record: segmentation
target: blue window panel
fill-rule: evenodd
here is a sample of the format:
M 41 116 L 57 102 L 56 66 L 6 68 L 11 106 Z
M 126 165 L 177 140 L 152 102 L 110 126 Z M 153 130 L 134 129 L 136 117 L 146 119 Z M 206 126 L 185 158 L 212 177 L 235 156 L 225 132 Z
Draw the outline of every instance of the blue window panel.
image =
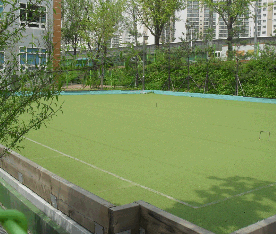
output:
M 0 69 L 3 69 L 4 59 L 4 52 L 0 52 Z
M 39 51 L 39 49 L 35 48 L 27 48 L 27 53 L 38 53 Z
M 4 52 L 0 52 L 0 64 L 3 64 L 4 62 Z
M 0 14 L 3 10 L 3 3 L 4 2 L 0 1 Z
M 39 53 L 38 55 L 39 49 L 35 48 L 27 48 L 27 64 L 34 65 L 38 65 L 39 63 Z
M 40 56 L 41 60 L 41 65 L 45 65 L 46 63 L 46 54 L 43 54 Z
M 43 53 L 46 53 L 46 49 L 41 49 L 42 54 Z
M 39 55 L 37 54 L 27 54 L 27 63 L 31 65 L 38 65 L 39 63 Z
M 20 54 L 20 64 L 25 64 L 26 62 L 26 54 L 24 53 L 25 54 Z
M 27 54 L 27 64 L 35 65 L 35 54 Z
M 20 64 L 26 64 L 26 48 L 24 47 L 20 47 Z

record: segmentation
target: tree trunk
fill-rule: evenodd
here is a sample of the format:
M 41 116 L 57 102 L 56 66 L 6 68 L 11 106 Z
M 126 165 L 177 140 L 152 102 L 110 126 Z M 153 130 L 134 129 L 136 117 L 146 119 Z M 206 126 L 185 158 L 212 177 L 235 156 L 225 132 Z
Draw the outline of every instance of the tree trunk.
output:
M 228 46 L 228 59 L 226 60 L 232 60 L 233 58 L 233 49 L 232 45 L 233 37 L 233 21 L 232 17 L 230 17 L 229 22 L 227 26 L 228 32 L 227 42 Z
M 75 34 L 74 36 L 73 42 L 72 45 L 73 43 L 74 55 L 78 54 L 77 53 L 77 46 L 78 38 Z
M 161 34 L 162 30 L 157 26 L 155 28 L 155 36 L 154 34 L 155 38 L 155 46 L 158 50 L 159 49 L 160 41 Z
M 209 76 L 209 61 L 207 61 L 207 69 L 205 82 L 204 93 L 207 92 L 208 92 L 208 88 Z
M 160 35 L 157 35 L 156 33 L 155 38 L 155 44 L 156 48 L 159 48 L 160 40 Z
M 136 7 L 134 7 L 133 10 L 133 27 L 134 31 L 135 43 L 136 48 L 138 45 L 138 32 L 137 28 L 136 15 Z M 139 76 L 138 65 L 138 57 L 136 54 L 135 59 L 135 67 L 136 71 L 135 82 L 135 87 L 139 86 L 138 85 Z
M 104 69 L 106 60 L 107 50 L 107 46 L 105 45 L 103 50 L 104 50 L 103 58 L 102 67 L 101 83 L 101 90 L 103 90 L 104 75 Z
M 238 95 L 238 83 L 239 79 L 238 75 L 239 71 L 239 61 L 237 57 L 236 62 L 236 85 L 235 92 L 236 90 L 235 95 L 239 96 Z
M 172 89 L 171 88 L 171 68 L 170 53 L 170 38 L 171 40 L 170 36 L 171 36 L 169 33 L 169 37 L 168 46 L 169 46 L 168 55 L 169 56 L 168 59 L 168 90 Z M 170 20 L 169 23 L 169 31 L 170 29 L 171 24 L 170 26 Z

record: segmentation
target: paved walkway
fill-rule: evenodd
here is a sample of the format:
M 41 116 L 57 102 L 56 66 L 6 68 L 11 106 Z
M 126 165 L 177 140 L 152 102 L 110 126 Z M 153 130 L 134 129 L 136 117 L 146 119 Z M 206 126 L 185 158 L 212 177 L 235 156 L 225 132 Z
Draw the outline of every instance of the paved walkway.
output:
M 81 90 L 91 90 L 90 87 L 91 86 L 84 86 L 81 84 L 68 84 L 68 86 L 65 85 L 61 88 L 66 91 Z M 112 89 L 113 87 L 109 85 L 103 85 L 103 88 L 108 88 Z M 99 85 L 98 89 L 94 88 L 91 89 L 93 90 L 100 90 L 100 86 Z M 116 86 L 116 88 L 122 88 L 122 86 Z

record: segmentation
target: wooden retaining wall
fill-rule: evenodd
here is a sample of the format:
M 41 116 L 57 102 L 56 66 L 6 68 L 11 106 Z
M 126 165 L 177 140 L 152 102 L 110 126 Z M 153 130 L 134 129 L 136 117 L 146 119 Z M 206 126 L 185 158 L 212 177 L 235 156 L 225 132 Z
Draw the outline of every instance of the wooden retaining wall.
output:
M 91 232 L 97 234 L 163 234 L 213 234 L 213 233 L 185 220 L 171 214 L 143 201 L 138 201 L 128 204 L 120 206 L 116 206 L 105 200 L 77 186 L 47 170 L 35 163 L 15 152 L 11 151 L 0 159 L 0 167 L 41 197 L 57 209 L 61 211 Z M 5 146 L 0 145 L 0 156 Z M 270 227 L 275 226 L 276 222 L 274 220 L 274 224 L 269 223 Z M 256 234 L 260 232 L 251 232 L 249 233 Z M 269 232 L 261 232 L 262 233 L 271 233 Z

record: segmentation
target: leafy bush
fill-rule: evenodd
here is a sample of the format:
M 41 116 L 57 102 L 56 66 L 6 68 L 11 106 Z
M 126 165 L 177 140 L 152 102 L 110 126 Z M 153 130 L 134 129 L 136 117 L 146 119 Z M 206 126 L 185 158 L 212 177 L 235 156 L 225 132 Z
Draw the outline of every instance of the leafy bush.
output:
M 172 48 L 172 50 L 164 49 L 159 50 L 153 55 L 148 56 L 151 61 L 146 61 L 145 68 L 145 89 L 166 90 L 169 88 L 176 91 L 201 92 L 217 94 L 235 95 L 236 83 L 237 74 L 245 94 L 242 93 L 239 85 L 239 94 L 256 97 L 276 98 L 276 54 L 274 46 L 266 46 L 259 57 L 252 56 L 250 60 L 246 61 L 223 61 L 216 58 L 210 58 L 208 61 L 201 52 L 200 56 L 190 55 L 184 50 Z M 127 65 L 125 66 L 114 66 L 105 74 L 106 84 L 119 86 L 127 88 L 142 88 L 143 63 L 141 59 L 142 56 L 141 51 L 136 52 L 133 50 L 120 57 L 120 61 Z M 69 72 L 67 80 L 76 80 L 80 82 L 84 74 L 81 72 Z M 136 56 L 139 58 L 137 63 L 132 59 Z M 139 80 L 135 79 L 138 71 Z M 197 58 L 196 61 L 191 61 L 191 58 Z M 188 54 L 190 58 L 188 63 Z

